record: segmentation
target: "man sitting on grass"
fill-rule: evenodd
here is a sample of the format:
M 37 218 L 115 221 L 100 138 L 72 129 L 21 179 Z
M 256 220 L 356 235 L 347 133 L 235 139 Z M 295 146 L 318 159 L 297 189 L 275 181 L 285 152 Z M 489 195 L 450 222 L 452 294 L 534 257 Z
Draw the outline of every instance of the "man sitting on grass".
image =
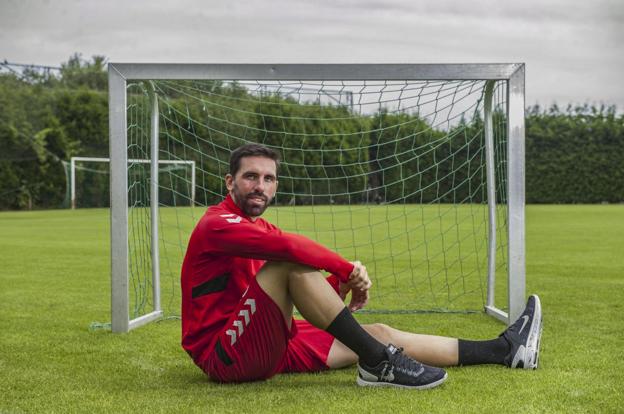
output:
M 197 365 L 217 382 L 237 382 L 267 379 L 278 373 L 319 371 L 358 364 L 357 384 L 364 386 L 391 386 L 415 389 L 432 388 L 444 382 L 448 376 L 441 366 L 485 364 L 502 364 L 514 368 L 537 368 L 541 330 L 541 308 L 538 296 L 530 296 L 522 316 L 497 338 L 485 341 L 472 341 L 404 332 L 382 324 L 360 325 L 350 313 L 366 306 L 372 284 L 365 266 L 358 261 L 350 262 L 323 246 L 300 235 L 284 232 L 260 217 L 275 195 L 278 183 L 279 158 L 275 151 L 257 144 L 247 144 L 231 152 L 229 173 L 225 178 L 228 194 L 223 202 L 208 209 L 192 233 L 182 268 L 182 345 Z M 306 321 L 292 319 L 294 305 Z M 349 307 L 343 304 L 348 291 L 351 295 Z M 333 274 L 326 279 L 319 268 Z

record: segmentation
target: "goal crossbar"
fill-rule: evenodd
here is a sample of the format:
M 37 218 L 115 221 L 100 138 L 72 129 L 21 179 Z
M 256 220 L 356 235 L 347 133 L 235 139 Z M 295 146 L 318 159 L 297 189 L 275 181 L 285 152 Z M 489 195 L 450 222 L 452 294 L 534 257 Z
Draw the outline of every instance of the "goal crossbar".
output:
M 340 80 L 348 81 L 385 80 L 467 80 L 506 81 L 507 185 L 507 216 L 508 232 L 507 295 L 508 312 L 495 306 L 494 273 L 495 243 L 488 241 L 488 268 L 486 313 L 509 324 L 519 316 L 524 306 L 525 294 L 525 139 L 524 105 L 525 69 L 523 63 L 495 64 L 163 64 L 109 63 L 109 122 L 110 132 L 111 204 L 112 332 L 124 332 L 152 318 L 149 314 L 134 321 L 129 319 L 128 300 L 128 224 L 127 165 L 129 161 L 127 151 L 127 82 L 131 80 L 183 79 L 196 80 Z M 488 202 L 489 214 L 488 233 L 495 238 L 496 230 L 495 212 L 496 198 L 490 198 L 494 187 L 494 175 L 492 140 L 492 86 L 486 86 L 484 107 L 486 144 Z M 151 158 L 152 176 L 157 177 L 158 159 L 158 128 L 159 124 L 158 99 L 153 99 L 151 117 Z M 158 274 L 157 212 L 158 199 L 157 180 L 152 180 L 152 238 L 153 273 Z M 157 295 L 158 281 L 154 280 L 155 313 L 160 311 Z

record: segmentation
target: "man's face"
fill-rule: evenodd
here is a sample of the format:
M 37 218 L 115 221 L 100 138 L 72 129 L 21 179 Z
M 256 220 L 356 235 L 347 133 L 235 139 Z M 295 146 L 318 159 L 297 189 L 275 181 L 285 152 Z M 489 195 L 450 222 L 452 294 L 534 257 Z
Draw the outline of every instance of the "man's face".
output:
M 225 178 L 227 188 L 234 201 L 245 214 L 254 220 L 264 212 L 275 195 L 277 187 L 276 164 L 272 159 L 260 156 L 241 157 L 240 163 L 240 167 L 235 176 L 227 174 Z

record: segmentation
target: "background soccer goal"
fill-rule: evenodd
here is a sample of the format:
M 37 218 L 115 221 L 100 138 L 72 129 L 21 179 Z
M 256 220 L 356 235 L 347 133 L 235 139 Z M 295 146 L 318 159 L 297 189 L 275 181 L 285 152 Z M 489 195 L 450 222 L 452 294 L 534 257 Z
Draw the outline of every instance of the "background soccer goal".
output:
M 188 237 L 207 206 L 221 201 L 226 193 L 223 177 L 227 172 L 230 151 L 247 142 L 259 142 L 278 150 L 282 156 L 278 193 L 265 217 L 283 229 L 307 235 L 350 259 L 365 262 L 374 283 L 368 312 L 470 312 L 483 310 L 506 323 L 516 318 L 523 308 L 525 293 L 524 224 L 524 64 L 444 65 L 209 65 L 109 64 L 111 172 L 112 331 L 123 332 L 166 315 L 179 315 L 180 298 L 179 275 Z M 191 160 L 197 168 L 177 171 L 176 180 L 159 181 L 158 163 Z M 191 208 L 187 195 L 196 193 Z M 164 196 L 170 201 L 166 206 L 158 201 Z M 150 164 L 127 161 L 151 159 Z
M 89 207 L 98 207 L 107 206 L 110 177 L 110 159 L 99 157 L 71 157 L 66 167 L 68 169 L 69 207 L 73 209 L 83 205 Z M 158 200 L 161 205 L 177 205 L 177 200 L 173 199 L 172 195 L 184 194 L 179 187 L 188 188 L 188 194 L 183 197 L 176 197 L 190 200 L 188 205 L 193 206 L 195 198 L 195 162 L 191 160 L 158 160 L 159 168 L 159 179 L 160 187 L 164 189 L 164 195 L 159 195 Z M 127 159 L 130 166 L 141 164 L 151 164 L 151 159 Z M 143 191 L 146 197 L 142 204 L 149 204 L 148 191 Z M 179 171 L 189 167 L 189 173 L 182 176 Z M 141 179 L 145 174 L 141 173 L 137 179 Z M 191 180 L 190 185 L 186 182 L 189 176 Z M 131 176 L 130 181 L 136 181 Z

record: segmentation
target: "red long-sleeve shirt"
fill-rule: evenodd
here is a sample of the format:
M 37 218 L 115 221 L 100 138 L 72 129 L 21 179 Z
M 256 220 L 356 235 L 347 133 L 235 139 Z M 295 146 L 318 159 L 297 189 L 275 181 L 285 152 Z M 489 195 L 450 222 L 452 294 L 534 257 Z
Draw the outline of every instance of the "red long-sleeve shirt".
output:
M 346 281 L 354 266 L 334 252 L 303 236 L 282 231 L 272 224 L 260 218 L 253 221 L 245 215 L 228 195 L 223 202 L 208 209 L 195 228 L 191 236 L 183 264 L 181 280 L 182 292 L 182 346 L 197 362 L 204 359 L 203 353 L 210 350 L 216 340 L 216 335 L 221 331 L 252 279 L 266 261 L 286 261 L 299 263 L 330 272 L 342 281 Z

